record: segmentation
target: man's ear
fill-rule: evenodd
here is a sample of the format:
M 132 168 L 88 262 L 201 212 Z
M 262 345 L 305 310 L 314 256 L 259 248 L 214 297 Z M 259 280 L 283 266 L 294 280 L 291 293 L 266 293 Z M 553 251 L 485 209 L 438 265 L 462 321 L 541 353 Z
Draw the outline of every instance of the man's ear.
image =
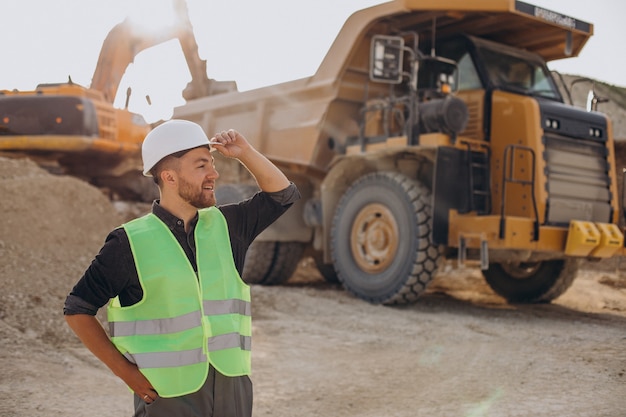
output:
M 175 184 L 177 180 L 176 174 L 174 170 L 165 169 L 163 170 L 162 170 L 160 174 L 160 178 L 163 184 Z

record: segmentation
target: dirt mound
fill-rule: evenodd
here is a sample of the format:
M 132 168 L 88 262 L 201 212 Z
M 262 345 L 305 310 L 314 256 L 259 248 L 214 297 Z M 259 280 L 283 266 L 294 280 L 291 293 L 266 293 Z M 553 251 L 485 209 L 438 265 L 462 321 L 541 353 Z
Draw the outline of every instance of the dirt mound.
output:
M 0 157 L 0 211 L 2 218 L 0 225 L 0 289 L 0 340 L 15 339 L 20 335 L 27 340 L 35 339 L 54 344 L 74 337 L 64 322 L 62 314 L 63 303 L 68 292 L 78 279 L 102 244 L 107 232 L 121 223 L 121 219 L 107 198 L 97 189 L 73 177 L 52 175 L 27 159 L 9 159 Z

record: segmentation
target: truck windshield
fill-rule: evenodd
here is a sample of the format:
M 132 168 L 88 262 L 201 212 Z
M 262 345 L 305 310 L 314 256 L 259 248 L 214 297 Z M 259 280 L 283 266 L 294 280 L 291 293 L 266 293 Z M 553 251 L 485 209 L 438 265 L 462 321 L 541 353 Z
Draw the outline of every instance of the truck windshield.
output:
M 541 60 L 531 59 L 535 56 L 524 56 L 520 54 L 511 53 L 505 50 L 488 48 L 486 45 L 480 45 L 477 49 L 492 86 L 498 88 L 509 91 L 543 97 L 550 99 L 560 100 L 561 96 L 549 72 Z
M 543 59 L 539 56 L 530 52 L 518 49 L 499 43 L 470 36 L 459 36 L 441 41 L 437 46 L 437 54 L 458 62 L 459 82 L 458 89 L 462 91 L 484 88 L 496 88 L 516 93 L 536 96 L 558 101 L 562 101 L 562 97 Z

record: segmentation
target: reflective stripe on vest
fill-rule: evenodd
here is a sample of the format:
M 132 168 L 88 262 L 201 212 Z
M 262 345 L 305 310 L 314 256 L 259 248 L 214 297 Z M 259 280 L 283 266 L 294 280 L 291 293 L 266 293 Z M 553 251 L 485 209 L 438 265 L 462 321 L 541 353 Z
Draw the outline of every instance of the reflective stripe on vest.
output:
M 131 362 L 136 364 L 141 368 L 151 368 L 181 366 L 188 365 L 207 361 L 206 356 L 201 348 L 191 350 L 170 352 L 137 353 L 133 354 L 125 353 L 126 358 Z M 239 347 L 245 350 L 251 350 L 251 337 L 243 336 L 238 333 L 231 333 L 209 338 L 207 345 L 209 351 L 216 351 L 226 349 Z
M 205 382 L 209 362 L 221 373 L 229 377 L 250 374 L 251 312 L 249 287 L 240 278 L 235 268 L 225 219 L 217 208 L 199 210 L 199 218 L 195 233 L 198 271 L 196 275 L 184 252 L 164 223 L 151 213 L 124 225 L 131 246 L 144 296 L 139 303 L 126 307 L 121 307 L 117 298 L 109 302 L 109 321 L 112 340 L 118 349 L 146 375 L 161 397 L 172 397 L 194 392 Z
M 110 331 L 112 335 L 119 336 L 162 334 L 173 333 L 193 328 L 201 325 L 201 320 L 202 314 L 199 310 L 178 317 L 161 319 L 130 321 L 132 322 L 114 322 L 110 323 Z M 247 316 L 251 316 L 251 307 L 250 303 L 242 300 L 203 300 L 204 313 L 207 315 L 238 314 Z

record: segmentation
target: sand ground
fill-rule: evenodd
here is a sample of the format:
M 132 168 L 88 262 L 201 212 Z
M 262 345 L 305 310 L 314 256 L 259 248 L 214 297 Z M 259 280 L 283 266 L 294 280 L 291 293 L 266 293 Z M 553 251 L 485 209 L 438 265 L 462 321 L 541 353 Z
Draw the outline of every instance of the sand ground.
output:
M 276 287 L 253 286 L 253 381 L 255 389 L 254 415 L 278 417 L 309 416 L 361 417 L 398 416 L 622 417 L 626 415 L 626 274 L 616 262 L 588 266 L 564 295 L 550 305 L 509 305 L 491 291 L 477 270 L 445 268 L 418 303 L 401 307 L 373 306 L 349 295 L 338 285 L 325 283 L 309 259 L 304 259 L 288 284 Z M 0 227 L 0 417 L 131 416 L 133 399 L 126 387 L 82 346 L 68 329 L 61 314 L 64 297 L 100 247 L 107 232 L 121 222 L 121 215 L 99 191 L 72 178 L 51 176 L 28 161 L 0 160 L 0 212 L 3 216 Z

